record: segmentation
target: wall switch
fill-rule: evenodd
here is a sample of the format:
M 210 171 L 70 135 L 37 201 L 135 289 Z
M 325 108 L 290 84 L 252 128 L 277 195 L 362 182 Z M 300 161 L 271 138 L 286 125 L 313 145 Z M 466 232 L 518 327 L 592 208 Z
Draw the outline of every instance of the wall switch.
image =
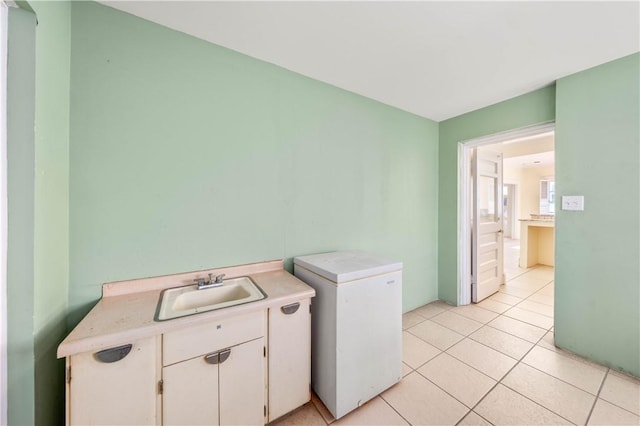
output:
M 562 196 L 562 210 L 575 211 L 584 211 L 584 196 Z

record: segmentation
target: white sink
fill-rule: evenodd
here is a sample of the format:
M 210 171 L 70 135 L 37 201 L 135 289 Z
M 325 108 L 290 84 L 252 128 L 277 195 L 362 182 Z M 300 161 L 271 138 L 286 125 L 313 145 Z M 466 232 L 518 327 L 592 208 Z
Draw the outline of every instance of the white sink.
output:
M 266 297 L 262 290 L 248 277 L 239 277 L 225 280 L 221 286 L 198 290 L 197 285 L 184 286 L 164 290 L 161 295 L 156 314 L 155 321 L 161 321 L 242 304 L 261 300 Z

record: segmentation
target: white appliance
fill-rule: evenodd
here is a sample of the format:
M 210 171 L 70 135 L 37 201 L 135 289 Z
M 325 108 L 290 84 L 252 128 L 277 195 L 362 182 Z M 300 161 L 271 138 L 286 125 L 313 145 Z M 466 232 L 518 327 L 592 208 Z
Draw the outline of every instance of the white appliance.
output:
M 359 251 L 340 251 L 294 258 L 294 275 L 314 288 L 317 296 L 312 300 L 312 386 L 316 393 L 337 420 L 401 380 L 402 372 L 402 263 L 389 261 L 375 255 Z

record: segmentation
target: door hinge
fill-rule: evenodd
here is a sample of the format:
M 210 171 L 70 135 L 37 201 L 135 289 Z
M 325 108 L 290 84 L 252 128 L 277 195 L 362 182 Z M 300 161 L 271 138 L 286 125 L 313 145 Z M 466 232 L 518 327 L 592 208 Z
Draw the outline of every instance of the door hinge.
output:
M 263 357 L 267 358 L 266 357 L 266 346 L 263 346 Z
M 163 380 L 159 380 L 161 381 L 158 381 L 158 394 L 162 395 L 163 393 Z
M 264 410 L 263 410 L 265 418 L 267 415 L 267 408 L 265 404 L 263 407 Z
M 71 381 L 71 366 L 68 366 L 66 370 L 66 383 L 70 383 Z

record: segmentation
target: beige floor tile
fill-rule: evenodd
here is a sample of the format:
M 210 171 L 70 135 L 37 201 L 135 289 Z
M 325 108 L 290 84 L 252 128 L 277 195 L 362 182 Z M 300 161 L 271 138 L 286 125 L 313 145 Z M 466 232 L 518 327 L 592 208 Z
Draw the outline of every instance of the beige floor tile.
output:
M 405 363 L 403 361 L 402 366 L 402 375 L 403 377 L 412 372 L 413 370 L 412 368 Z
M 313 391 L 311 401 L 311 402 L 317 410 L 325 422 L 328 424 L 332 423 L 335 419 L 331 413 L 317 395 Z
M 496 381 L 449 355 L 445 353 L 443 353 L 427 363 L 417 370 L 421 374 L 461 402 L 471 408 L 495 385 Z
M 450 355 L 465 363 L 496 380 L 500 379 L 516 364 L 516 360 L 495 350 L 467 338 L 450 348 L 447 352 Z
M 531 277 L 545 280 L 550 281 L 554 280 L 554 268 L 552 267 L 539 266 L 532 270 L 527 272 L 527 276 Z
M 516 287 L 524 289 L 537 291 L 549 284 L 549 280 L 543 280 L 528 278 L 527 275 L 529 274 L 525 274 L 507 282 L 506 285 L 509 286 Z
M 636 426 L 640 425 L 640 417 L 630 412 L 620 408 L 601 399 L 598 399 L 595 405 L 587 425 L 604 425 L 608 426 L 617 425 L 632 425 Z
M 498 384 L 478 405 L 474 410 L 476 412 L 494 425 L 550 425 L 571 424 L 556 414 L 502 385 Z
M 409 332 L 439 349 L 445 350 L 464 338 L 465 337 L 430 320 L 427 320 L 407 330 Z
M 538 293 L 549 296 L 554 297 L 554 283 L 551 283 L 539 290 Z
M 559 352 L 536 346 L 527 355 L 523 360 L 523 362 L 535 368 L 573 385 L 596 396 L 607 371 L 605 367 L 598 367 L 567 357 Z
M 640 380 L 614 371 L 610 369 L 599 396 L 600 398 L 640 416 Z
M 389 426 L 394 425 L 409 425 L 395 410 L 379 397 L 376 397 L 362 406 L 341 418 L 333 424 L 338 425 L 355 425 L 362 426 L 385 425 Z
M 546 332 L 546 330 L 540 328 L 509 317 L 499 316 L 488 324 L 488 325 L 531 342 L 536 343 Z
M 553 306 L 543 304 L 532 301 L 528 298 L 515 307 L 526 310 L 547 316 L 553 318 L 554 316 L 554 310 Z
M 499 291 L 502 293 L 524 299 L 536 292 L 536 290 L 530 289 L 525 289 L 513 286 L 511 286 L 507 285 L 501 285 Z
M 484 324 L 490 321 L 498 316 L 498 314 L 490 310 L 485 309 L 476 305 L 466 305 L 453 308 L 448 312 L 453 312 L 460 315 L 473 320 Z
M 306 425 L 319 425 L 324 426 L 327 424 L 316 408 L 313 403 L 307 403 L 307 404 L 287 415 L 269 424 L 272 426 L 283 426 Z
M 418 324 L 423 321 L 425 320 L 425 318 L 414 311 L 411 311 L 404 314 L 403 313 L 402 320 L 402 326 L 403 330 L 411 327 Z
M 470 411 L 465 418 L 456 426 L 491 426 L 491 423 L 484 419 L 473 411 Z
M 511 357 L 519 360 L 533 347 L 533 343 L 504 332 L 489 326 L 485 326 L 468 337 Z
M 544 337 L 538 342 L 537 346 L 556 352 L 564 356 L 579 362 L 585 364 L 589 365 L 598 370 L 605 371 L 607 368 L 595 362 L 586 359 L 578 355 L 563 349 L 555 346 L 554 340 L 554 336 L 553 327 L 550 331 L 546 333 Z
M 454 425 L 467 414 L 468 408 L 416 372 L 412 372 L 400 382 L 382 394 L 382 398 L 390 405 L 405 419 L 412 425 Z
M 504 312 L 513 306 L 504 303 L 492 300 L 489 297 L 476 305 L 482 308 L 499 314 Z
M 538 303 L 544 304 L 550 306 L 554 307 L 554 297 L 553 295 L 549 295 L 543 294 L 537 292 L 530 296 L 527 300 L 529 300 Z
M 554 322 L 553 318 L 548 317 L 544 315 L 518 308 L 518 305 L 509 310 L 504 313 L 503 315 L 516 319 L 547 330 L 552 327 Z
M 491 300 L 502 303 L 510 305 L 515 305 L 523 300 L 522 298 L 517 297 L 503 293 L 498 292 L 488 298 L 487 300 Z
M 527 272 L 527 269 L 519 268 L 504 268 L 504 273 L 506 281 L 508 281 L 518 277 Z
M 588 393 L 545 373 L 527 365 L 520 363 L 501 382 L 508 387 L 570 421 L 576 424 L 585 424 L 596 396 Z
M 538 346 L 551 350 L 555 351 L 559 350 L 559 349 L 555 347 L 554 339 L 554 335 L 553 331 L 548 331 L 538 343 Z
M 427 319 L 428 319 L 445 311 L 445 309 L 435 302 L 431 303 L 415 309 L 411 312 L 413 312 Z
M 453 312 L 453 309 L 431 318 L 432 321 L 450 329 L 462 335 L 468 335 L 482 326 L 482 323 L 475 321 Z
M 436 301 L 429 304 L 442 309 L 447 310 L 448 310 L 454 307 L 454 305 L 449 304 L 444 301 L 440 300 Z
M 412 334 L 405 331 L 403 334 L 403 362 L 414 369 L 420 366 L 440 353 L 442 351 Z

